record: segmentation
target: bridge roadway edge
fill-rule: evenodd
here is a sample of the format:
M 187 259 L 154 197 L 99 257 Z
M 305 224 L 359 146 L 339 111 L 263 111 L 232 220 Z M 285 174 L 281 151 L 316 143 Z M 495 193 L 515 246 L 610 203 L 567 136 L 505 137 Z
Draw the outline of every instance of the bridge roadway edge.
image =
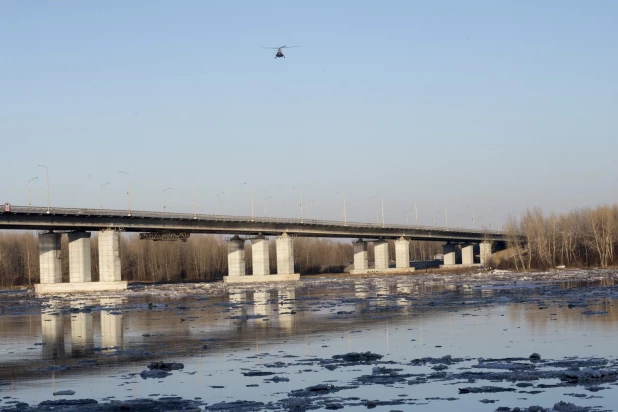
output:
M 193 219 L 191 214 L 186 217 L 169 217 L 153 212 L 151 216 L 142 211 L 140 216 L 92 214 L 62 212 L 62 209 L 53 209 L 51 214 L 41 213 L 39 207 L 39 212 L 21 212 L 0 214 L 0 229 L 13 230 L 26 230 L 97 231 L 115 228 L 122 231 L 131 232 L 172 231 L 195 233 L 241 235 L 250 235 L 261 234 L 267 236 L 275 236 L 285 233 L 295 236 L 345 238 L 370 238 L 396 239 L 401 237 L 413 240 L 423 240 L 451 242 L 481 242 L 486 241 L 507 242 L 506 232 L 433 227 L 429 226 L 403 226 L 389 225 L 383 226 L 364 223 L 306 220 L 294 219 L 278 219 L 283 221 L 273 219 L 227 216 L 198 215 L 198 219 Z

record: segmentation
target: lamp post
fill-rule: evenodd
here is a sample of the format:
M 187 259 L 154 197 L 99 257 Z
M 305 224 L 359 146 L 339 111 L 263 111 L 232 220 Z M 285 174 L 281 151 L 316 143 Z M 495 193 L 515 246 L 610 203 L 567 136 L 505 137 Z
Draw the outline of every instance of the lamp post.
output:
M 305 203 L 305 216 L 309 217 L 308 210 L 308 205 L 312 203 L 313 201 L 314 203 L 314 200 L 310 200 L 310 201 Z
M 465 212 L 458 215 L 458 228 L 462 227 L 460 225 L 460 217 L 469 213 L 471 212 Z
M 418 210 L 416 200 L 414 203 L 415 207 L 414 205 L 415 215 L 415 225 L 418 226 Z
M 299 190 L 294 187 L 293 186 L 293 190 L 297 190 L 299 191 L 300 199 L 300 214 L 301 224 L 303 221 L 303 204 L 302 191 Z
M 106 185 L 110 184 L 110 182 L 107 182 L 100 185 L 100 207 L 102 210 L 103 206 L 103 187 Z
M 166 210 L 165 199 L 165 192 L 169 190 L 171 190 L 171 188 L 165 188 L 167 189 L 163 189 L 162 194 L 162 206 L 164 214 L 165 214 Z
M 495 211 L 496 213 L 496 230 L 499 230 L 499 216 L 498 212 L 499 213 L 497 209 L 491 209 L 491 211 Z
M 263 216 L 266 217 L 266 200 L 272 198 L 272 196 L 269 196 L 263 199 Z
M 444 209 L 445 213 L 445 227 L 448 227 L 448 220 L 447 207 L 446 205 Z
M 406 216 L 406 225 L 409 225 L 409 211 L 416 210 L 414 208 L 406 210 L 405 214 Z
M 346 205 L 347 205 L 346 200 L 346 195 L 344 194 L 342 194 L 343 196 L 343 210 L 344 226 L 348 225 L 347 224 L 347 220 Z M 337 194 L 341 194 L 342 193 L 337 192 Z
M 385 225 L 384 216 L 384 203 L 383 198 L 380 198 L 381 202 L 381 208 L 382 224 L 383 229 Z M 378 198 L 378 196 L 374 196 L 374 198 Z M 378 219 L 377 220 L 378 222 Z
M 197 211 L 196 192 L 196 180 L 195 178 L 185 177 L 185 179 L 192 181 L 193 181 L 193 203 L 194 215 L 194 219 L 197 219 Z
M 50 198 L 49 187 L 48 170 L 47 166 L 43 165 L 37 165 L 40 167 L 45 168 L 46 172 L 46 187 L 47 207 L 47 212 L 45 213 L 49 214 L 50 212 Z
M 433 216 L 434 226 L 436 226 L 436 215 L 439 213 L 441 213 L 441 210 L 437 210 L 439 211 L 434 212 Z
M 250 190 L 251 194 L 251 213 L 252 221 L 254 218 L 254 195 L 253 188 L 250 184 L 246 183 L 243 183 L 243 184 L 248 186 Z
M 128 197 L 128 216 L 131 216 L 131 197 L 130 193 L 131 189 L 130 181 L 130 177 L 129 173 L 123 171 L 119 171 L 119 173 L 124 174 L 127 176 L 128 182 L 128 193 L 127 191 Z
M 216 214 L 219 215 L 219 203 L 220 197 L 226 192 L 221 192 L 216 194 Z
M 31 207 L 31 182 L 34 180 L 38 179 L 38 177 L 34 177 L 34 178 L 29 179 L 28 184 L 28 206 Z

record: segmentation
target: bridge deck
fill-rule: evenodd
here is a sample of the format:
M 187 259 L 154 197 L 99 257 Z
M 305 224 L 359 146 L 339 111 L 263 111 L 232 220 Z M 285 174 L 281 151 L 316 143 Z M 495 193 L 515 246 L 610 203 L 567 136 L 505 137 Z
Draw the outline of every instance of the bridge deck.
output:
M 487 240 L 505 242 L 508 236 L 506 232 L 445 227 L 367 223 L 291 218 L 282 218 L 173 213 L 142 211 L 133 211 L 129 214 L 127 210 L 64 208 L 51 208 L 48 212 L 46 207 L 15 206 L 11 205 L 11 212 L 0 214 L 0 229 L 43 230 L 75 230 L 96 231 L 113 228 L 129 232 L 176 231 L 199 233 L 251 235 L 257 234 L 276 235 L 286 232 L 291 235 L 302 236 L 352 238 L 381 238 L 392 239 L 402 237 L 417 240 L 476 242 Z

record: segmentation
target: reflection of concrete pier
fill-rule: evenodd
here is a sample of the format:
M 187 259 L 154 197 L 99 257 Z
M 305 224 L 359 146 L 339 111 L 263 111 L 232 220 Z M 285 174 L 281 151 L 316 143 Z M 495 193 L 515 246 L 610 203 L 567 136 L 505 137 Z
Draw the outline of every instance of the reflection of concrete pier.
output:
M 108 350 L 118 349 L 122 349 L 123 345 L 123 321 L 121 313 L 117 312 L 118 308 L 116 307 L 122 304 L 122 299 L 118 298 L 101 298 L 100 303 L 102 308 L 100 321 L 101 325 L 101 347 Z
M 86 354 L 91 353 L 94 347 L 94 338 L 93 315 L 91 312 L 84 312 L 83 310 L 86 302 L 74 302 L 70 305 L 72 309 L 79 310 L 79 312 L 71 314 L 71 354 L 75 357 Z
M 278 322 L 279 328 L 289 331 L 293 329 L 296 317 L 296 293 L 295 289 L 288 289 L 284 290 L 278 290 L 278 297 L 277 301 L 279 302 L 278 313 Z
M 369 292 L 368 285 L 364 283 L 355 283 L 354 285 L 355 297 L 361 299 L 365 299 L 369 296 Z
M 60 313 L 61 307 L 50 306 L 45 313 L 41 313 L 42 352 L 42 357 L 45 359 L 57 359 L 65 356 L 63 315 Z
M 273 308 L 276 309 L 276 303 L 273 304 L 271 300 L 271 292 L 254 292 L 253 296 L 254 306 L 254 315 L 260 315 L 268 317 L 272 314 Z

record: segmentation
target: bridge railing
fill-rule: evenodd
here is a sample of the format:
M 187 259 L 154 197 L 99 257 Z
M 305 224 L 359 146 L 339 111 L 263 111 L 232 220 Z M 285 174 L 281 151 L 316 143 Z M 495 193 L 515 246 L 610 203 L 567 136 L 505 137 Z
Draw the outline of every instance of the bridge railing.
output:
M 505 231 L 494 231 L 482 229 L 467 229 L 451 227 L 415 225 L 406 225 L 343 221 L 291 218 L 284 218 L 249 216 L 239 216 L 221 215 L 180 213 L 145 211 L 133 210 L 129 213 L 127 209 L 120 210 L 110 209 L 68 208 L 50 208 L 48 213 L 47 207 L 15 206 L 11 205 L 11 213 L 26 214 L 72 216 L 107 217 L 135 219 L 189 220 L 196 221 L 279 224 L 296 224 L 345 228 L 385 229 L 407 231 L 445 232 L 487 235 L 506 235 Z

